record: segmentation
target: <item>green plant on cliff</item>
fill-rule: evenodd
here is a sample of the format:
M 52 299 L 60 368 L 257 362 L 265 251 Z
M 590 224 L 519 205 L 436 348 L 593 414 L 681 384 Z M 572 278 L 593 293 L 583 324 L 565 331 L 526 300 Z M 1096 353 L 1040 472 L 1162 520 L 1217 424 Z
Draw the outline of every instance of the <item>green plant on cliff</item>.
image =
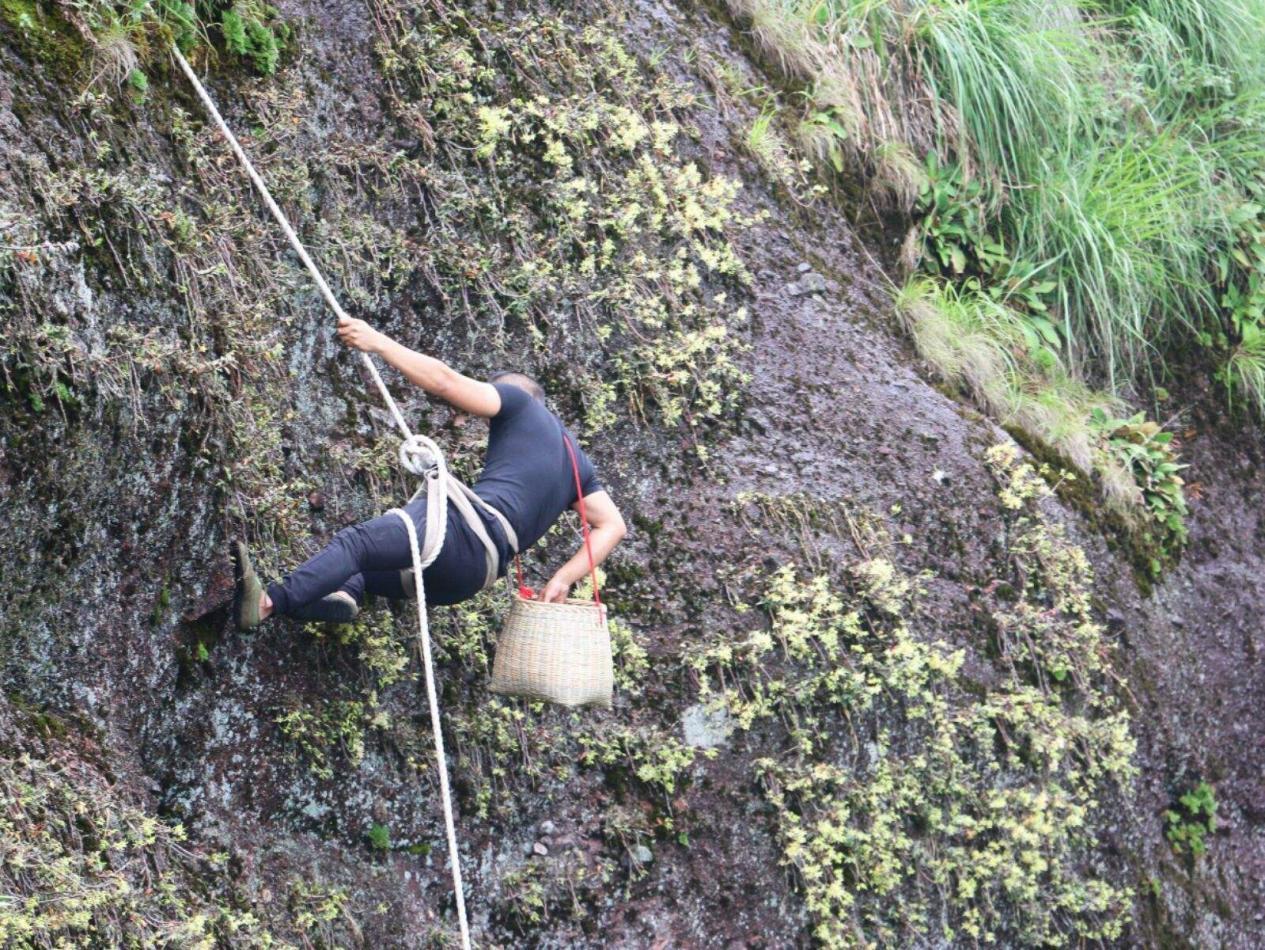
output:
M 983 204 L 983 187 L 978 179 L 965 180 L 960 165 L 942 166 L 933 152 L 928 156 L 926 174 L 915 210 L 924 246 L 934 266 L 928 267 L 924 258 L 924 268 L 940 274 L 964 287 L 977 287 L 993 299 L 1005 304 L 1024 316 L 1020 324 L 1027 340 L 1029 354 L 1039 367 L 1047 368 L 1057 361 L 1062 342 L 1058 330 L 1047 316 L 1049 297 L 1058 285 L 1043 274 L 1045 268 L 1014 258 L 995 232 L 995 222 L 991 221 Z
M 1057 945 L 1119 938 L 1129 917 L 1129 896 L 1085 861 L 1098 845 L 1104 796 L 1127 784 L 1134 768 L 1128 717 L 1114 698 L 1103 629 L 1092 617 L 1089 562 L 1037 508 L 1051 488 L 1012 448 L 1000 447 L 989 453 L 1003 507 L 1010 512 L 1007 595 L 986 598 L 996 632 L 1000 674 L 977 696 L 963 684 L 964 650 L 916 635 L 918 579 L 904 576 L 886 556 L 870 555 L 839 573 L 804 577 L 791 565 L 766 576 L 762 601 L 770 628 L 706 648 L 694 658 L 705 702 L 726 710 L 740 729 L 769 736 L 776 752 L 755 762 L 789 866 L 793 868 L 815 922 L 814 937 L 824 945 L 843 947 L 942 940 Z
M 771 179 L 783 187 L 787 195 L 800 202 L 805 202 L 804 193 L 808 191 L 805 183 L 806 173 L 812 169 L 806 159 L 796 159 L 790 146 L 773 121 L 777 113 L 775 104 L 769 101 L 753 122 L 746 139 L 746 145 Z
M 1048 316 L 1047 299 L 1060 282 L 1038 279 L 1041 268 L 1014 259 L 990 230 L 980 180 L 963 181 L 960 166 L 941 167 L 932 154 L 918 208 L 920 229 L 932 271 L 944 276 L 943 286 L 922 278 L 913 279 L 899 294 L 896 305 L 920 352 L 946 380 L 965 389 L 975 400 L 1004 423 L 1017 425 L 1068 458 L 1086 475 L 1099 477 L 1105 498 L 1138 537 L 1137 544 L 1156 553 L 1147 556 L 1150 570 L 1156 576 L 1184 547 L 1186 505 L 1171 435 L 1139 413 L 1127 420 L 1114 417 L 1122 402 L 1079 383 L 1063 364 L 1063 337 Z
M 358 766 L 365 753 L 367 743 L 375 733 L 385 733 L 394 727 L 385 703 L 386 691 L 401 681 L 411 684 L 417 679 L 410 669 L 410 637 L 407 624 L 397 624 L 390 613 L 366 609 L 354 623 L 337 625 L 308 624 L 307 629 L 316 640 L 326 642 L 333 661 L 347 664 L 338 689 L 307 697 L 291 696 L 273 718 L 287 744 L 317 779 L 332 779 L 339 764 Z M 349 662 L 353 653 L 357 662 Z
M 1216 829 L 1216 815 L 1217 805 L 1213 788 L 1206 782 L 1200 781 L 1197 785 L 1180 796 L 1174 808 L 1167 809 L 1164 814 L 1166 829 L 1165 833 L 1174 850 L 1179 853 L 1188 852 L 1197 858 L 1206 852 L 1206 837 Z
M 990 275 L 998 264 L 1006 261 L 1005 251 L 994 235 L 988 233 L 985 215 L 979 201 L 983 187 L 978 179 L 964 180 L 960 167 L 952 166 L 942 169 L 933 152 L 928 158 L 928 174 L 920 193 L 916 209 L 919 214 L 923 241 L 943 272 L 959 277 L 971 273 L 978 275 Z
M 1050 319 L 1047 300 L 1061 282 L 1041 279 L 1040 268 L 1014 259 L 994 234 L 983 200 L 984 188 L 978 179 L 964 182 L 960 166 L 942 168 L 932 152 L 917 211 L 926 256 L 922 266 L 945 278 L 942 285 L 922 277 L 911 280 L 897 297 L 897 307 L 920 352 L 948 382 L 960 386 L 1003 423 L 1017 425 L 1072 461 L 1085 475 L 1098 476 L 1106 499 L 1138 537 L 1137 544 L 1155 552 L 1146 558 L 1154 575 L 1184 547 L 1186 504 L 1170 433 L 1162 433 L 1140 413 L 1128 420 L 1114 418 L 1122 402 L 1078 382 L 1064 366 L 1064 336 Z M 1103 250 L 1089 253 L 1096 261 Z
M 288 910 L 294 922 L 295 929 L 303 936 L 304 945 L 323 946 L 334 946 L 341 936 L 340 930 L 334 924 L 344 917 L 351 896 L 345 888 L 326 884 L 320 881 L 297 878 L 289 881 Z
M 504 876 L 501 882 L 505 895 L 504 903 L 511 922 L 523 933 L 540 923 L 544 918 L 547 908 L 547 898 L 544 880 L 545 870 L 541 864 L 528 864 Z
M 220 28 L 226 47 L 232 52 L 250 61 L 260 73 L 271 76 L 276 70 L 282 50 L 289 34 L 289 29 L 284 23 L 278 21 L 276 9 L 257 0 L 237 0 L 232 5 L 225 8 L 220 14 Z
M 316 777 L 327 780 L 334 778 L 336 765 L 341 761 L 354 767 L 359 765 L 365 753 L 365 733 L 371 722 L 370 710 L 366 708 L 366 703 L 359 700 L 316 700 L 311 705 L 296 701 L 275 716 L 274 721 L 285 738 L 302 757 Z
M 188 191 L 188 199 L 177 198 L 151 177 L 142 159 L 120 160 L 100 146 L 100 163 L 76 164 L 54 171 L 34 160 L 25 170 L 45 197 L 44 226 L 54 232 L 69 227 L 78 239 L 55 243 L 30 233 L 31 251 L 0 258 L 0 280 L 15 291 L 1 300 L 9 332 L 0 348 L 0 374 L 12 381 L 19 379 L 47 402 L 70 392 L 83 404 L 118 414 L 134 432 L 149 409 L 159 406 L 191 413 L 185 435 L 192 464 L 200 471 L 210 470 L 223 485 L 230 510 L 243 519 L 259 518 L 279 540 L 299 515 L 295 483 L 282 469 L 280 443 L 288 409 L 275 338 L 275 282 L 267 256 L 243 255 L 227 270 L 222 228 L 234 231 L 240 240 L 262 233 L 262 222 L 236 199 L 239 183 L 222 177 L 211 160 L 217 146 L 190 123 L 188 115 L 176 108 L 171 114 L 173 136 L 188 165 L 187 174 L 201 185 Z M 85 262 L 107 265 L 125 288 L 169 287 L 188 314 L 189 335 L 142 321 L 108 327 L 99 339 L 88 339 L 79 323 L 80 312 L 49 304 L 39 276 L 55 272 L 81 273 Z M 92 131 L 109 129 L 109 116 L 89 115 Z M 178 278 L 169 285 L 163 284 L 169 266 Z
M 175 42 L 186 54 L 211 43 L 211 36 L 217 34 L 229 52 L 251 64 L 258 72 L 269 76 L 275 72 L 282 52 L 292 33 L 275 8 L 261 0 L 193 0 L 74 0 L 66 5 L 64 13 L 82 33 L 91 37 L 93 48 L 93 83 L 103 81 L 116 87 L 127 81 L 141 63 L 161 60 L 169 43 Z
M 1228 331 L 1224 340 L 1218 339 L 1214 343 L 1229 347 L 1230 353 L 1216 375 L 1226 387 L 1232 401 L 1246 401 L 1265 416 L 1265 209 L 1255 201 L 1247 201 L 1233 211 L 1231 218 L 1237 240 L 1218 257 L 1218 275 L 1223 286 L 1221 305 L 1228 315 Z M 1209 334 L 1208 345 L 1214 344 Z
M 1104 450 L 1116 458 L 1132 474 L 1151 517 L 1151 522 L 1158 537 L 1157 546 L 1163 556 L 1170 557 L 1180 551 L 1187 539 L 1185 520 L 1188 510 L 1184 493 L 1184 480 L 1178 473 L 1187 467 L 1178 463 L 1171 432 L 1167 432 L 1139 413 L 1128 419 L 1110 418 L 1100 407 L 1091 414 L 1092 426 L 1106 438 Z M 1158 560 L 1152 563 L 1152 572 L 1158 576 L 1162 565 Z
M 384 852 L 390 850 L 391 846 L 391 842 L 390 831 L 388 827 L 380 823 L 373 823 L 366 834 L 367 842 L 372 849 Z
M 392 31 L 383 53 L 384 70 L 400 93 L 396 109 L 408 123 L 419 123 L 409 103 L 420 95 L 436 103 L 423 135 L 436 142 L 444 173 L 473 154 L 480 166 L 451 208 L 485 236 L 484 253 L 443 262 L 455 285 L 475 288 L 487 313 L 481 325 L 504 330 L 510 317 L 527 320 L 532 339 L 543 350 L 568 314 L 573 314 L 590 353 L 575 353 L 588 367 L 578 382 L 590 428 L 608 426 L 619 401 L 637 418 L 670 426 L 684 423 L 693 430 L 731 411 L 742 375 L 735 362 L 748 314 L 736 298 L 750 279 L 730 240 L 730 233 L 753 223 L 735 210 L 738 182 L 704 173 L 697 163 L 678 157 L 679 140 L 689 133 L 676 114 L 693 106 L 693 92 L 662 80 L 651 83 L 628 52 L 598 25 L 572 32 L 550 18 L 530 18 L 508 30 L 502 41 L 533 51 L 524 76 L 508 76 L 478 65 L 476 31 L 459 15 L 421 31 Z M 544 95 L 541 88 L 565 89 L 579 84 L 593 93 Z
M 255 946 L 273 946 L 271 930 L 247 902 L 235 898 L 225 867 L 226 854 L 206 854 L 187 842 L 183 827 L 161 820 L 143 806 L 143 800 L 94 764 L 98 754 L 63 723 L 42 742 L 22 743 L 30 723 L 12 715 L 8 699 L 0 698 L 0 718 L 5 726 L 0 755 L 0 944 L 15 947 L 129 946 L 211 946 L 230 939 Z
M 940 375 L 1004 423 L 1016 426 L 1045 443 L 1097 484 L 1108 507 L 1147 554 L 1149 568 L 1154 575 L 1181 552 L 1186 540 L 1186 503 L 1173 436 L 1139 414 L 1124 418 L 1125 403 L 1079 382 L 1062 364 L 1051 343 L 1057 336 L 1034 325 L 1033 317 L 985 293 L 969 281 L 958 290 L 953 284 L 926 278 L 913 279 L 897 296 L 896 310 L 922 356 L 935 366 Z

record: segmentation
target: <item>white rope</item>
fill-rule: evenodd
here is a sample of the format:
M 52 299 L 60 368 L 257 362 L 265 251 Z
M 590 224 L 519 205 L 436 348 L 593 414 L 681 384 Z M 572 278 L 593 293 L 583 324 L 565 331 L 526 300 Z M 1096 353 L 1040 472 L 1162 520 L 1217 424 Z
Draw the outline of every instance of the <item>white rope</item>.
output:
M 422 655 L 435 749 L 439 770 L 440 787 L 458 917 L 463 948 L 470 949 L 470 942 L 460 869 L 458 849 L 451 801 L 437 694 L 435 686 L 423 577 L 424 570 L 438 555 L 442 547 L 447 521 L 447 470 L 443 457 L 435 443 L 423 436 L 416 436 L 411 440 L 416 448 L 420 444 L 432 450 L 436 473 L 429 486 L 427 522 L 426 557 L 422 554 L 413 520 L 403 509 L 397 508 L 389 511 L 403 522 L 408 535 L 415 581 L 418 622 L 418 639 Z
M 179 49 L 173 43 L 171 52 L 221 133 L 226 139 L 260 194 L 269 210 L 286 235 L 293 249 L 308 270 L 329 307 L 340 320 L 349 318 L 308 253 L 285 215 L 271 195 L 266 185 L 224 120 L 204 87 Z M 367 353 L 360 351 L 360 356 L 403 436 L 407 439 L 412 433 L 401 412 L 386 386 L 376 366 Z
M 362 351 L 359 355 L 404 437 L 400 450 L 401 464 L 415 475 L 433 477 L 429 490 L 425 557 L 419 547 L 415 524 L 406 512 L 399 508 L 390 510 L 404 522 L 409 538 L 416 588 L 419 645 L 422 654 L 454 889 L 463 949 L 468 950 L 471 946 L 465 907 L 457 843 L 437 694 L 435 686 L 422 572 L 438 555 L 442 547 L 447 523 L 448 473 L 441 451 L 432 440 L 412 433 L 371 358 Z M 284 232 L 292 247 L 311 275 L 327 304 L 340 320 L 348 317 L 285 216 L 180 50 L 173 44 L 172 53 L 209 114 L 245 169 L 271 213 Z
M 440 785 L 441 795 L 458 918 L 463 948 L 469 950 L 471 945 L 465 907 L 457 841 L 451 801 L 437 694 L 434 679 L 427 611 L 425 605 L 423 570 L 431 561 L 424 561 L 421 555 L 415 526 L 411 517 L 402 509 L 397 508 L 390 511 L 401 519 L 408 533 L 415 581 L 418 622 L 418 638 L 422 655 Z M 447 522 L 442 520 L 437 523 L 428 522 L 428 540 L 433 528 L 438 529 L 433 533 L 443 533 Z M 431 487 L 431 491 L 446 494 L 443 480 L 437 480 Z M 439 553 L 436 549 L 430 560 Z

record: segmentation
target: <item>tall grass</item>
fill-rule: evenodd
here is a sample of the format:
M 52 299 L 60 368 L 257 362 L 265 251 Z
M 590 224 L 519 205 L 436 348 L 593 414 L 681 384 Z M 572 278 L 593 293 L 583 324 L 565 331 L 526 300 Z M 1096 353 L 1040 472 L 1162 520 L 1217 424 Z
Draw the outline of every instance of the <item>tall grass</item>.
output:
M 896 309 L 921 356 L 931 362 L 948 382 L 962 387 L 983 407 L 996 417 L 1007 421 L 1019 407 L 1018 356 L 1025 348 L 1022 327 L 1017 314 L 995 301 L 972 294 L 965 294 L 948 285 L 929 279 L 914 279 L 897 294 Z
M 1164 357 L 1217 337 L 1224 281 L 1243 280 L 1214 265 L 1233 240 L 1229 216 L 1248 199 L 1265 205 L 1265 0 L 728 0 L 731 9 L 751 18 L 763 46 L 807 85 L 806 111 L 816 152 L 838 165 L 839 146 L 825 135 L 829 115 L 847 139 L 853 174 L 869 176 L 873 194 L 912 210 L 917 176 L 910 157 L 936 152 L 941 164 L 954 163 L 984 184 L 979 198 L 1009 256 L 1029 270 L 1058 278 L 1051 313 L 1063 332 L 1065 363 L 1078 377 L 1125 390 L 1163 369 Z
M 749 20 L 756 39 L 786 73 L 811 82 L 810 110 L 831 110 L 858 145 L 870 148 L 901 140 L 921 154 L 936 147 L 977 163 L 982 173 L 1006 181 L 1021 181 L 1025 172 L 1039 165 L 1043 150 L 1065 146 L 1083 127 L 1090 110 L 1085 94 L 1101 55 L 1072 5 L 1024 0 L 728 0 L 731 10 Z
M 1046 177 L 1017 193 L 1004 216 L 1017 258 L 1055 264 L 1057 301 L 1070 361 L 1077 369 L 1095 361 L 1115 383 L 1122 368 L 1132 373 L 1143 363 L 1143 357 L 1179 329 L 1194 330 L 1215 310 L 1216 299 L 1209 281 L 1211 246 L 1228 238 L 1231 201 L 1218 187 L 1206 153 L 1175 132 L 1152 136 L 1133 134 L 1118 142 L 1085 142 L 1074 153 L 1057 156 Z
M 915 63 L 935 98 L 951 103 L 961 122 L 962 139 L 948 142 L 963 160 L 977 159 L 983 173 L 1011 184 L 1023 183 L 1043 167 L 1046 153 L 1067 153 L 1085 129 L 1090 112 L 1086 94 L 1099 57 L 1073 6 L 1044 0 L 937 0 L 913 5 L 904 26 L 913 43 L 906 54 Z
M 1265 83 L 1253 86 L 1245 86 L 1230 98 L 1188 114 L 1186 119 L 1192 132 L 1202 136 L 1205 152 L 1213 161 L 1218 178 L 1230 184 L 1242 194 L 1259 196 L 1265 188 Z
M 1108 0 L 1102 7 L 1120 41 L 1131 49 L 1142 82 L 1154 94 L 1153 100 L 1162 118 L 1170 118 L 1192 107 L 1206 106 L 1240 89 L 1259 86 L 1265 78 L 1265 6 L 1257 0 Z
M 1265 417 L 1265 334 L 1258 333 L 1240 342 L 1234 349 L 1222 369 L 1221 373 L 1233 399 L 1242 398 L 1247 400 L 1261 416 Z
M 847 157 L 848 172 L 860 174 L 906 209 L 911 207 L 920 182 L 916 163 L 905 160 L 910 153 L 920 157 L 943 135 L 958 140 L 956 114 L 941 108 L 917 71 L 906 62 L 899 7 L 887 0 L 725 0 L 730 10 L 749 24 L 750 33 L 771 64 L 783 74 L 803 84 L 805 93 L 799 138 L 807 151 L 826 167 L 837 166 L 841 154 Z

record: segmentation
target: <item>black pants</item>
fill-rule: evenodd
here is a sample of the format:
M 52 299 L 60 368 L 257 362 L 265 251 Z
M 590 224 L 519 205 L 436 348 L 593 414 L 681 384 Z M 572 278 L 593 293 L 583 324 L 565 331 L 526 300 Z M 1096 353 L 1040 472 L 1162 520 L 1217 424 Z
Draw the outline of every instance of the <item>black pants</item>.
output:
M 404 595 L 400 571 L 413 567 L 407 532 L 401 520 L 395 514 L 386 514 L 338 532 L 329 545 L 281 581 L 270 584 L 267 591 L 277 614 L 305 613 L 302 609 L 341 589 L 361 604 L 366 593 L 398 599 Z M 486 574 L 486 550 L 455 509 L 450 506 L 444 543 L 438 557 L 423 574 L 427 604 L 437 605 L 457 603 L 473 596 L 483 587 Z M 426 500 L 423 496 L 403 507 L 417 528 L 419 546 L 424 545 L 426 536 Z M 502 534 L 499 525 L 488 525 L 489 534 L 499 542 Z M 502 551 L 501 565 L 508 563 Z

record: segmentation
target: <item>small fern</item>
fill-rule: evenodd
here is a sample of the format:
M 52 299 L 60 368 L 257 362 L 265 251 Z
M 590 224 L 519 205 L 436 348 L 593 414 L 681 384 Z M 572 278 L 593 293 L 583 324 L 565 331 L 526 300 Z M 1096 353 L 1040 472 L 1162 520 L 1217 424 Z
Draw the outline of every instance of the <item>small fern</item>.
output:
M 240 56 L 246 56 L 250 49 L 246 34 L 245 23 L 235 7 L 224 10 L 221 19 L 221 27 L 226 47 L 232 52 Z
M 250 61 L 254 68 L 262 74 L 271 75 L 276 72 L 283 46 L 289 32 L 285 25 L 275 22 L 276 12 L 274 8 L 248 0 L 241 0 L 222 12 L 220 19 L 220 27 L 225 45 L 229 52 Z

